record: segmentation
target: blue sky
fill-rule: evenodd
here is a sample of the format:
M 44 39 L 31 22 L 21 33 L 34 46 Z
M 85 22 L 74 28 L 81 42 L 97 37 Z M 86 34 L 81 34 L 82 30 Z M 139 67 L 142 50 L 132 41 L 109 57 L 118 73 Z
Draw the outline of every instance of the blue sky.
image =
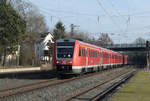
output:
M 77 31 L 80 31 L 87 32 L 93 37 L 97 38 L 98 37 L 100 32 L 108 33 L 115 43 L 129 43 L 133 42 L 136 38 L 141 37 L 145 38 L 146 40 L 150 40 L 150 5 L 149 7 L 150 1 L 148 0 L 28 0 L 38 7 L 39 11 L 43 14 L 47 23 L 51 30 L 53 30 L 55 24 L 60 20 L 63 22 L 67 31 L 70 31 L 70 24 L 74 24 L 80 26 L 74 29 Z M 110 33 L 115 33 L 113 34 Z

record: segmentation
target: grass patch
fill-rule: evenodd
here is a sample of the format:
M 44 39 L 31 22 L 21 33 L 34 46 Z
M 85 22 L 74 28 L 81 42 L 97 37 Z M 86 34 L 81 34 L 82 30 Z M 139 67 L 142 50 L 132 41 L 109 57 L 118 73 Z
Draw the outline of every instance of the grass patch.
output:
M 118 91 L 117 92 L 117 93 L 112 96 L 112 98 L 108 101 L 150 101 L 150 77 L 148 72 L 140 72 L 138 73 L 137 73 L 135 77 L 134 77 Z

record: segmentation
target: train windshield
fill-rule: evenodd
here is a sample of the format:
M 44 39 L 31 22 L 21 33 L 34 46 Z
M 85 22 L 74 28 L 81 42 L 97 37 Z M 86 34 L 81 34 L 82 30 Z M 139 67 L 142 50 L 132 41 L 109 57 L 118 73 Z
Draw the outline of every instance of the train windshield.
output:
M 74 46 L 75 42 L 60 42 L 58 43 L 57 44 L 57 58 L 72 58 L 73 56 Z
M 73 48 L 57 48 L 57 58 L 72 58 L 73 54 Z

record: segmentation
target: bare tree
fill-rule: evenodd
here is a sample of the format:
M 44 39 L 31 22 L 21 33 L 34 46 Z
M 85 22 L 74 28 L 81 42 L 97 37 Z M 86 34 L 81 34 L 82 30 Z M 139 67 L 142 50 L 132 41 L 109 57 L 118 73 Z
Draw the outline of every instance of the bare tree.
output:
M 20 52 L 22 53 L 21 58 L 21 59 L 25 60 L 32 61 L 32 65 L 34 65 L 36 59 L 34 47 L 37 41 L 40 41 L 40 38 L 43 33 L 49 32 L 49 28 L 47 26 L 44 18 L 43 15 L 40 14 L 38 8 L 35 6 L 30 2 L 29 2 L 22 0 L 14 0 L 11 2 L 14 7 L 19 14 L 20 14 L 22 18 L 24 18 L 27 24 L 26 35 L 25 39 L 24 40 L 24 44 L 23 42 L 21 48 L 27 48 L 25 49 L 20 49 L 22 50 L 26 50 L 26 52 Z M 28 53 L 33 54 L 28 57 L 27 57 Z M 28 58 L 29 59 L 24 59 L 27 58 Z M 23 61 L 22 62 L 23 64 Z
M 98 45 L 113 45 L 113 41 L 112 40 L 107 33 L 101 33 L 96 43 Z
M 77 32 L 76 30 L 73 35 L 69 33 L 66 34 L 66 37 L 71 38 L 82 40 L 86 42 L 87 42 L 92 39 L 89 38 L 89 33 L 84 32 L 80 31 Z
M 133 42 L 136 44 L 145 44 L 146 43 L 145 39 L 144 39 L 140 37 L 138 38 Z
M 26 2 L 22 0 L 15 0 L 12 2 L 15 8 L 18 12 L 25 20 L 27 23 L 27 35 L 29 39 L 30 37 L 30 41 L 36 41 L 40 39 L 38 38 L 42 35 L 41 34 L 49 31 L 49 29 L 46 24 L 43 15 L 40 14 L 38 8 L 30 2 Z

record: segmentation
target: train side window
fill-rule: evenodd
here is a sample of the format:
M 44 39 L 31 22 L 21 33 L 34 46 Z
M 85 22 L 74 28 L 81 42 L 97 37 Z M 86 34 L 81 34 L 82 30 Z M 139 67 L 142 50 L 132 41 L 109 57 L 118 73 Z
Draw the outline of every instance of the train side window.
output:
M 84 48 L 84 56 L 86 56 L 86 52 Z
M 86 56 L 86 53 L 85 49 L 82 49 L 82 56 Z
M 99 57 L 101 57 L 101 52 L 99 52 Z
M 82 56 L 84 56 L 84 49 L 82 47 Z
M 91 57 L 90 50 L 89 51 L 89 57 Z
M 84 54 L 83 48 L 82 47 L 82 57 Z
M 83 54 L 84 52 L 83 56 L 85 56 L 85 49 L 83 49 Z
M 96 58 L 97 56 L 97 51 L 96 53 Z
M 81 47 L 79 47 L 79 56 L 81 56 Z
M 98 52 L 96 52 L 96 57 L 98 57 Z
M 107 54 L 105 52 L 104 54 L 104 58 L 107 58 Z
M 94 57 L 94 51 L 92 51 L 92 57 Z
M 91 57 L 93 57 L 93 51 L 91 49 Z
M 86 49 L 85 53 L 86 51 L 86 55 L 88 58 L 88 53 Z

